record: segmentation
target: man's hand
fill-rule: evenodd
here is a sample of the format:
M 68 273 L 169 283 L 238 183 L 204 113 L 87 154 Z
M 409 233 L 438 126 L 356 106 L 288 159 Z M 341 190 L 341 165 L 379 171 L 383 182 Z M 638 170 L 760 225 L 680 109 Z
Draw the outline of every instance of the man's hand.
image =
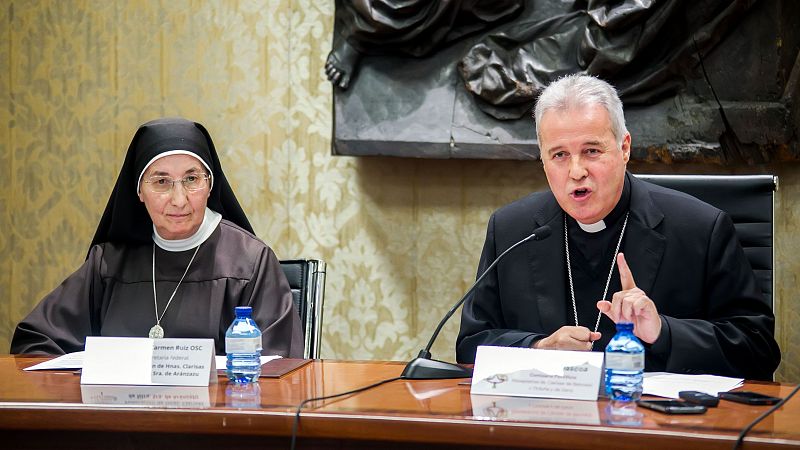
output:
M 630 322 L 634 324 L 634 334 L 643 341 L 649 344 L 654 343 L 660 334 L 661 326 L 661 320 L 654 302 L 641 289 L 637 288 L 632 274 L 623 254 L 619 253 L 617 257 L 617 263 L 619 270 L 622 290 L 613 294 L 612 303 L 604 300 L 597 302 L 597 308 L 615 323 L 622 322 Z
M 601 339 L 601 333 L 592 331 L 585 327 L 579 326 L 563 326 L 551 335 L 547 337 L 534 342 L 533 348 L 540 349 L 575 350 L 579 350 L 586 351 L 591 350 L 592 342 Z

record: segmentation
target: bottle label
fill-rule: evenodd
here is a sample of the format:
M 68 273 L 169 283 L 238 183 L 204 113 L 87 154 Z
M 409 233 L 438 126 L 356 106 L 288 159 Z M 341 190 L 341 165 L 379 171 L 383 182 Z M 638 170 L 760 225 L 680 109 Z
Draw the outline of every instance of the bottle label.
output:
M 232 325 L 232 331 L 235 333 L 239 333 L 244 334 L 249 333 L 258 328 L 252 320 L 241 320 L 237 319 Z
M 644 353 L 632 353 L 610 352 L 605 354 L 606 362 L 606 369 L 633 371 L 640 371 L 644 370 Z
M 225 340 L 226 353 L 260 353 L 262 349 L 262 342 L 260 338 L 235 338 L 227 337 Z

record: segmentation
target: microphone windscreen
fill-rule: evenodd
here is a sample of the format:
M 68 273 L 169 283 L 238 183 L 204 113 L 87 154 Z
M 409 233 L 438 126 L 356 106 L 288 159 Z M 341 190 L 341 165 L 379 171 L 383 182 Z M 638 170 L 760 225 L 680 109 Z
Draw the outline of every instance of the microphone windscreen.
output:
M 550 226 L 546 225 L 545 225 L 536 229 L 532 234 L 536 235 L 535 236 L 534 240 L 541 240 L 545 239 L 551 235 L 552 231 Z

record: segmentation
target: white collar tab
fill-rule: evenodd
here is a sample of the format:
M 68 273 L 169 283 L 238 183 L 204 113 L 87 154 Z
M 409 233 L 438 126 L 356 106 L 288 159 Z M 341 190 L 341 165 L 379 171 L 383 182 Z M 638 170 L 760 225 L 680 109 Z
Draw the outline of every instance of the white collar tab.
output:
M 592 224 L 584 224 L 578 221 L 576 221 L 581 229 L 586 232 L 591 233 L 596 233 L 606 229 L 606 225 L 603 219 L 597 222 Z

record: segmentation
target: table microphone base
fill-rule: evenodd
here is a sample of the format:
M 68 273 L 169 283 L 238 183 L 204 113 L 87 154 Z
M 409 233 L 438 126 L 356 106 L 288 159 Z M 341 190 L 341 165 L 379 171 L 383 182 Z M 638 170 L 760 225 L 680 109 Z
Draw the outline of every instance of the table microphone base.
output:
M 403 379 L 439 379 L 468 378 L 472 377 L 473 369 L 465 367 L 455 364 L 426 358 L 418 357 L 409 362 L 406 366 L 402 374 Z

